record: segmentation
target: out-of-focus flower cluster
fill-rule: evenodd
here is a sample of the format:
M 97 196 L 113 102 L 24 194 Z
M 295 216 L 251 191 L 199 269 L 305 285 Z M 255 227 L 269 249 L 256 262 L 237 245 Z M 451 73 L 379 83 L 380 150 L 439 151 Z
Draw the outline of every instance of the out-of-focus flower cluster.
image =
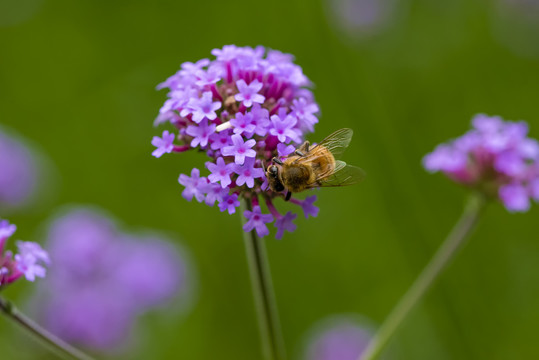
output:
M 34 301 L 44 325 L 51 331 L 67 341 L 87 347 L 103 350 L 115 349 L 125 344 L 132 330 L 138 315 L 164 304 L 180 294 L 184 301 L 188 291 L 188 269 L 185 260 L 173 246 L 158 236 L 135 236 L 118 231 L 113 220 L 95 211 L 84 209 L 76 209 L 54 220 L 49 229 L 48 236 L 48 244 L 51 258 L 55 265 L 50 270 L 49 276 L 37 293 Z
M 493 33 L 493 37 L 515 54 L 519 56 L 531 57 L 535 58 L 539 57 L 539 44 L 536 40 L 536 36 L 539 31 L 539 0 L 497 0 L 493 2 L 493 11 L 490 12 Z
M 23 143 L 0 128 L 0 208 L 17 208 L 26 204 L 34 194 L 37 184 L 37 167 L 31 150 Z
M 510 122 L 496 116 L 491 117 L 481 114 L 474 117 L 472 121 L 473 129 L 462 136 L 446 144 L 441 144 L 431 153 L 425 156 L 423 162 L 426 169 L 432 172 L 441 171 L 453 180 L 482 192 L 491 197 L 498 197 L 509 211 L 527 211 L 530 206 L 530 199 L 539 200 L 539 145 L 537 141 L 527 137 L 528 131 L 528 126 L 526 122 Z
M 50 260 L 48 254 L 39 244 L 33 242 L 17 241 L 16 244 L 18 249 L 18 253 L 14 255 L 11 251 L 5 249 L 7 241 L 13 234 L 16 230 L 16 226 L 5 220 L 0 220 L 0 288 L 17 280 L 23 276 L 30 281 L 34 281 L 36 277 L 45 277 L 46 271 L 44 265 L 50 265 Z
M 352 316 L 339 315 L 324 319 L 316 325 L 308 339 L 303 359 L 306 360 L 357 360 L 366 349 L 372 336 L 369 328 L 356 319 Z
M 252 202 L 253 210 L 244 213 L 248 220 L 244 228 L 245 232 L 255 228 L 259 236 L 267 235 L 269 231 L 266 224 L 275 220 L 279 239 L 285 230 L 292 231 L 296 228 L 292 221 L 297 216 L 290 212 L 282 216 L 271 203 L 274 198 L 283 194 L 270 192 L 264 171 L 265 164 L 270 164 L 272 157 L 285 157 L 294 151 L 295 145 L 301 143 L 306 133 L 314 131 L 319 109 L 308 87 L 310 83 L 300 67 L 294 63 L 291 55 L 259 46 L 255 48 L 230 45 L 211 51 L 216 60 L 203 59 L 195 63 L 185 62 L 177 73 L 166 80 L 157 88 L 169 88 L 168 98 L 161 109 L 155 123 L 169 122 L 176 127 L 177 132 L 163 131 L 162 136 L 153 138 L 152 143 L 156 148 L 152 155 L 159 157 L 166 153 L 179 152 L 195 149 L 205 152 L 210 159 L 205 165 L 210 174 L 202 177 L 200 169 L 193 168 L 190 175 L 180 174 L 179 181 L 185 188 L 182 194 L 190 202 L 193 198 L 212 207 L 217 202 L 220 210 L 233 214 L 240 203 L 239 198 L 243 197 Z M 299 199 L 294 202 L 304 207 L 306 216 L 315 214 L 312 203 L 315 198 L 311 198 L 305 203 Z M 262 214 L 259 204 L 259 195 L 266 203 L 271 214 Z
M 397 21 L 395 18 L 402 15 L 404 3 L 394 0 L 326 0 L 328 10 L 326 13 L 334 28 L 341 30 L 344 36 L 360 39 L 378 34 Z

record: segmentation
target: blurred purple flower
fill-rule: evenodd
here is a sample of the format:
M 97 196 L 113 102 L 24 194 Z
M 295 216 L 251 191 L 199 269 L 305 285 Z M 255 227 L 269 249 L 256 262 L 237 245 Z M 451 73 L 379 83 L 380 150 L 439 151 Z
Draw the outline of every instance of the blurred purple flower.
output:
M 388 26 L 394 20 L 396 13 L 401 10 L 402 5 L 395 0 L 325 0 L 329 9 L 328 14 L 331 15 L 333 26 L 344 32 L 347 35 L 353 38 L 361 38 L 378 33 Z
M 8 239 L 13 235 L 17 227 L 6 220 L 0 220 L 0 288 L 5 285 L 13 282 L 24 276 L 29 281 L 34 281 L 36 277 L 45 277 L 46 273 L 45 265 L 49 265 L 50 261 L 48 253 L 38 244 L 33 242 L 29 242 L 17 241 L 18 253 L 13 256 L 12 251 L 5 251 L 5 247 Z
M 528 127 L 525 122 L 512 122 L 504 121 L 499 117 L 490 117 L 479 113 L 472 122 L 474 128 L 462 136 L 449 143 L 440 145 L 431 153 L 424 157 L 423 164 L 428 171 L 433 172 L 441 171 L 453 180 L 464 185 L 482 192 L 490 197 L 499 198 L 509 211 L 528 211 L 530 198 L 538 200 L 535 185 L 539 179 L 539 143 L 535 140 L 527 137 Z
M 292 152 L 303 140 L 306 134 L 313 131 L 319 109 L 309 88 L 311 84 L 298 65 L 293 63 L 293 56 L 259 46 L 255 48 L 228 45 L 210 52 L 217 58 L 213 60 L 204 59 L 194 63 L 184 63 L 179 71 L 157 88 L 169 88 L 168 98 L 160 109 L 155 125 L 167 122 L 177 128 L 177 140 L 181 145 L 172 145 L 174 150 L 191 148 L 205 151 L 210 158 L 206 165 L 211 174 L 206 177 L 197 169 L 193 169 L 190 177 L 183 174 L 179 177 L 180 184 L 184 185 L 183 197 L 190 201 L 194 198 L 211 206 L 217 201 L 220 210 L 234 213 L 240 196 L 250 200 L 255 207 L 260 196 L 271 200 L 284 194 L 271 192 L 268 188 L 263 166 L 277 156 L 283 157 Z M 267 213 L 264 218 L 270 222 L 282 218 Z M 224 191 L 218 191 L 214 183 L 219 183 Z M 258 226 L 259 233 L 268 233 Z M 287 228 L 292 230 L 292 224 L 287 222 Z
M 189 297 L 188 280 L 188 269 L 185 260 L 172 245 L 158 236 L 152 235 L 143 236 L 127 234 L 117 230 L 114 221 L 96 211 L 84 209 L 74 209 L 53 221 L 49 227 L 48 240 L 51 249 L 50 257 L 56 266 L 50 268 L 49 276 L 36 296 L 36 304 L 46 327 L 62 338 L 80 345 L 103 350 L 115 348 L 125 343 L 139 315 L 168 302 L 177 296 Z
M 0 208 L 4 207 L 11 208 L 20 207 L 28 203 L 34 194 L 37 186 L 38 172 L 37 164 L 33 153 L 26 145 L 15 138 L 10 136 L 0 127 Z
M 296 204 L 301 206 L 304 213 L 304 215 L 306 219 L 310 216 L 315 217 L 318 215 L 319 209 L 318 207 L 314 206 L 314 202 L 318 199 L 316 195 L 311 195 L 313 196 L 309 196 L 303 200 L 293 199 L 291 201 Z
M 304 360 L 357 360 L 366 348 L 372 336 L 367 327 L 361 325 L 351 317 L 347 316 L 340 316 L 326 319 L 316 326 L 308 340 L 307 346 L 305 351 Z
M 281 239 L 283 236 L 285 230 L 291 232 L 295 231 L 297 227 L 293 222 L 297 216 L 298 215 L 291 212 L 287 212 L 284 216 L 282 216 L 276 220 L 274 226 L 278 229 L 276 235 L 276 239 Z
M 537 41 L 537 34 L 539 31 L 539 0 L 496 0 L 494 3 L 494 11 L 491 11 L 492 17 L 492 25 L 494 36 L 500 43 L 518 55 L 537 58 L 539 55 L 539 44 Z

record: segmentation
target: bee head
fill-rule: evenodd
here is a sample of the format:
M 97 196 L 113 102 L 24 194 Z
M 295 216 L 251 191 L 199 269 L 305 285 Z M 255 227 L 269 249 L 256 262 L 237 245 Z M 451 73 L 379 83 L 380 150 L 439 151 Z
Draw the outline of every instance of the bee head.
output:
M 277 178 L 279 173 L 279 170 L 277 165 L 272 165 L 270 166 L 269 166 L 267 171 L 270 176 L 274 178 Z
M 272 190 L 276 192 L 280 192 L 284 190 L 284 187 L 280 180 L 279 175 L 281 168 L 280 170 L 280 165 L 277 165 L 273 164 L 268 167 L 266 171 L 266 176 L 268 180 L 269 186 Z

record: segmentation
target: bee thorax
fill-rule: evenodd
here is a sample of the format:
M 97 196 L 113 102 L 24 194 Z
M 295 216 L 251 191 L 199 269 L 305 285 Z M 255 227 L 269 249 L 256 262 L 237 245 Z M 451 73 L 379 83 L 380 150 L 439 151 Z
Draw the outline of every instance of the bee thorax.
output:
M 306 189 L 306 186 L 312 181 L 310 181 L 314 176 L 313 170 L 308 167 L 304 166 L 289 166 L 284 169 L 281 175 L 283 184 L 289 191 L 294 192 L 300 192 Z

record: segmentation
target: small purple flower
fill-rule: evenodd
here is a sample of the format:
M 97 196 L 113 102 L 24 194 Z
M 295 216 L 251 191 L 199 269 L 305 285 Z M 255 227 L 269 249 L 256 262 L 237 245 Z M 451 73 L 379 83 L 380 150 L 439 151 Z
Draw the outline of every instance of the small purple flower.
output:
M 279 143 L 277 146 L 277 151 L 279 156 L 281 157 L 285 157 L 289 155 L 295 151 L 297 149 L 292 145 L 287 145 L 283 143 Z
M 211 149 L 214 150 L 219 150 L 226 146 L 228 146 L 231 144 L 231 140 L 229 130 L 224 130 L 220 132 L 210 135 Z
M 227 195 L 225 196 L 220 200 L 218 205 L 221 212 L 228 211 L 229 214 L 233 214 L 236 212 L 236 208 L 240 206 L 240 203 L 238 199 L 238 195 L 237 194 L 233 194 L 231 195 Z
M 276 221 L 274 225 L 277 228 L 276 239 L 281 239 L 283 236 L 285 230 L 291 232 L 295 231 L 297 227 L 293 222 L 294 218 L 295 220 L 297 216 L 298 215 L 291 212 L 287 212 L 286 214 L 277 220 Z
M 214 120 L 217 116 L 216 111 L 221 108 L 221 102 L 218 101 L 214 102 L 212 100 L 212 92 L 203 92 L 201 99 L 191 99 L 188 105 L 189 109 L 189 113 L 193 114 L 192 120 L 197 123 L 201 122 L 205 118 L 210 120 Z
M 511 212 L 525 212 L 529 210 L 530 206 L 529 192 L 525 187 L 519 184 L 508 184 L 500 187 L 499 192 L 499 196 L 501 200 L 507 209 Z
M 29 242 L 17 241 L 18 253 L 13 256 L 11 251 L 4 252 L 4 248 L 8 238 L 12 236 L 17 226 L 9 224 L 6 220 L 0 220 L 0 289 L 2 285 L 12 283 L 24 275 L 28 281 L 34 281 L 36 277 L 45 277 L 46 271 L 44 265 L 49 265 L 50 261 L 48 253 L 38 244 L 33 242 Z
M 0 220 L 0 239 L 5 239 L 11 237 L 16 230 L 17 229 L 16 225 L 12 224 L 11 224 L 6 220 Z
M 209 181 L 212 183 L 220 182 L 222 188 L 228 187 L 231 183 L 230 175 L 232 174 L 234 168 L 234 164 L 226 164 L 223 158 L 221 157 L 217 159 L 216 163 L 206 162 L 206 167 L 212 172 L 208 177 Z
M 294 128 L 297 122 L 297 118 L 293 115 L 286 115 L 286 117 L 282 118 L 278 115 L 272 115 L 270 118 L 272 124 L 272 128 L 270 128 L 269 133 L 274 136 L 278 138 L 280 142 L 285 143 L 292 141 L 299 143 L 301 140 L 297 132 Z
M 255 162 L 254 158 L 247 158 L 243 165 L 235 165 L 234 170 L 233 170 L 238 176 L 236 180 L 236 185 L 241 186 L 245 184 L 250 188 L 254 188 L 255 179 L 265 177 L 263 168 L 255 168 Z
M 254 131 L 256 135 L 263 136 L 267 134 L 270 125 L 269 114 L 269 110 L 262 108 L 260 104 L 254 104 L 252 108 L 250 113 L 248 113 L 252 115 L 252 122 L 255 126 Z
M 200 177 L 200 173 L 198 169 L 194 168 L 191 173 L 191 177 L 186 176 L 188 175 L 181 174 L 179 178 L 179 183 L 185 187 L 184 192 L 183 190 L 182 195 L 186 200 L 191 201 L 194 196 L 198 202 L 204 201 L 206 193 L 208 189 L 208 180 L 204 177 Z
M 198 79 L 195 83 L 198 86 L 203 87 L 205 86 L 214 84 L 221 80 L 222 76 L 222 70 L 216 67 L 212 67 L 205 71 L 206 70 L 198 70 L 195 74 Z M 215 109 L 216 110 L 219 108 Z
M 209 184 L 207 188 L 207 195 L 206 193 L 205 201 L 206 205 L 210 206 L 214 205 L 216 201 L 220 201 L 228 194 L 228 190 L 224 189 L 218 184 Z
M 235 134 L 231 136 L 233 145 L 222 148 L 222 154 L 225 156 L 234 156 L 236 164 L 241 165 L 245 162 L 245 158 L 254 158 L 256 155 L 256 151 L 251 148 L 256 144 L 256 140 L 252 139 L 248 140 L 244 142 L 241 135 Z
M 497 156 L 494 162 L 494 168 L 501 173 L 505 174 L 509 176 L 518 176 L 524 173 L 527 169 L 526 159 L 525 159 L 518 153 L 514 151 L 510 151 L 501 153 Z
M 46 274 L 46 269 L 42 264 L 50 265 L 50 260 L 47 252 L 43 250 L 39 244 L 31 242 L 18 241 L 17 245 L 20 253 L 15 255 L 15 260 L 17 263 L 17 267 L 25 276 L 28 281 L 34 281 L 36 277 L 44 278 Z
M 238 80 L 236 83 L 239 93 L 235 95 L 235 100 L 243 102 L 244 107 L 252 107 L 253 103 L 257 103 L 261 104 L 265 102 L 265 97 L 257 93 L 262 89 L 263 85 L 262 83 L 255 79 L 248 86 L 244 80 Z
M 212 124 L 208 124 L 208 120 L 203 120 L 198 125 L 189 125 L 186 130 L 186 134 L 192 136 L 193 138 L 191 142 L 191 147 L 195 147 L 200 145 L 200 147 L 206 147 L 209 141 L 211 135 L 214 134 L 216 125 Z
M 431 172 L 441 171 L 453 180 L 481 192 L 490 198 L 499 198 L 510 212 L 523 212 L 528 210 L 530 206 L 530 198 L 536 199 L 534 185 L 539 178 L 539 144 L 533 139 L 527 138 L 528 127 L 525 122 L 514 122 L 504 121 L 499 117 L 490 117 L 479 113 L 472 121 L 473 129 L 450 143 L 438 145 L 432 153 L 426 155 L 423 160 L 424 167 Z
M 319 212 L 319 208 L 315 206 L 314 207 L 314 203 L 317 199 L 317 195 L 313 195 L 306 198 L 302 201 L 298 201 L 298 202 L 301 206 L 303 210 L 305 218 L 308 218 L 310 214 L 310 216 L 315 217 L 317 216 Z
M 269 214 L 262 214 L 259 206 L 254 206 L 253 211 L 245 210 L 243 215 L 249 220 L 243 227 L 244 231 L 248 232 L 254 229 L 256 230 L 257 234 L 261 237 L 265 236 L 269 234 L 269 230 L 265 224 L 273 221 L 273 216 Z
M 165 153 L 170 153 L 173 151 L 174 147 L 173 143 L 175 138 L 175 134 L 168 133 L 170 132 L 166 130 L 162 133 L 162 137 L 155 136 L 152 140 L 152 145 L 158 148 L 152 152 L 152 155 L 158 158 L 162 156 Z
M 314 131 L 314 125 L 319 122 L 317 118 L 314 114 L 319 112 L 319 108 L 317 104 L 313 102 L 308 103 L 305 98 L 301 98 L 293 101 L 292 109 L 297 117 L 304 127 L 305 127 L 310 131 Z
M 235 118 L 231 119 L 230 122 L 232 125 L 234 134 L 246 134 L 250 134 L 254 133 L 257 127 L 253 122 L 253 116 L 250 112 L 245 115 L 241 113 L 237 113 Z
M 229 62 L 234 60 L 238 57 L 241 56 L 242 49 L 237 47 L 233 45 L 226 45 L 221 49 L 213 49 L 211 52 L 212 55 L 216 56 L 216 57 L 218 61 Z

